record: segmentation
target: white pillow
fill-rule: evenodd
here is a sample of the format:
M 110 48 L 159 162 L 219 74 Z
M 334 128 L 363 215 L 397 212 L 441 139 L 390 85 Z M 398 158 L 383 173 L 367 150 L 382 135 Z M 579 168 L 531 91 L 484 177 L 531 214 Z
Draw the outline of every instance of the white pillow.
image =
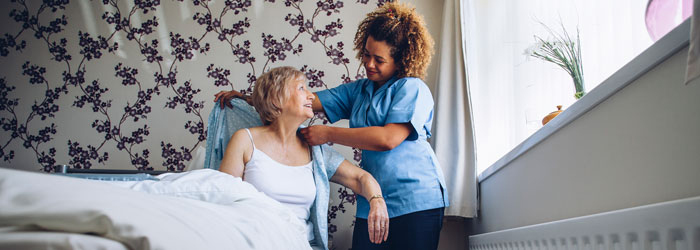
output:
M 223 205 L 229 205 L 246 199 L 255 198 L 262 199 L 277 206 L 283 207 L 280 203 L 270 198 L 263 193 L 258 191 L 254 186 L 238 177 L 212 169 L 201 169 L 192 171 L 177 173 L 167 173 L 156 176 L 159 180 L 130 181 L 120 182 L 107 182 L 114 185 L 131 189 L 136 191 L 159 195 L 163 195 L 193 199 Z
M 206 145 L 206 141 L 203 141 L 201 145 L 198 146 L 192 159 L 189 164 L 186 168 L 185 171 L 189 171 L 194 170 L 203 169 L 206 157 L 206 147 L 203 145 Z

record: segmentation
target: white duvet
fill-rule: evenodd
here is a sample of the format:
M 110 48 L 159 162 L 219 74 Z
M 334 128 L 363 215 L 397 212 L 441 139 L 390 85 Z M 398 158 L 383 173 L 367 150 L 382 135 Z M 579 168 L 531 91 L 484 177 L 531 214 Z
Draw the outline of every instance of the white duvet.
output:
M 213 170 L 197 170 L 185 173 L 160 175 L 161 181 L 125 182 L 104 182 L 38 173 L 20 171 L 0 168 L 0 228 L 17 228 L 23 231 L 60 232 L 75 233 L 101 237 L 120 242 L 130 249 L 310 249 L 303 227 L 293 214 L 279 203 L 259 192 L 252 186 L 238 178 Z

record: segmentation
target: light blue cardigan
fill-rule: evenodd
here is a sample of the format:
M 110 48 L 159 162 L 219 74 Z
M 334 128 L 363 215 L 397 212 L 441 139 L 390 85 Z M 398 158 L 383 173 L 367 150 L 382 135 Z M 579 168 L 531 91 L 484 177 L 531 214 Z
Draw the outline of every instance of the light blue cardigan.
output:
M 233 108 L 220 109 L 218 103 L 214 107 L 209 117 L 207 136 L 206 155 L 204 168 L 218 169 L 229 141 L 234 132 L 240 129 L 258 126 L 262 126 L 262 122 L 254 108 L 241 99 L 234 99 L 230 102 L 233 104 Z M 330 179 L 335 173 L 340 164 L 346 159 L 343 156 L 326 144 L 316 146 L 312 146 L 312 152 L 314 180 L 316 185 L 316 195 L 314 203 L 311 208 L 311 220 L 314 225 L 314 237 L 315 245 L 319 245 L 328 250 L 328 234 L 327 215 L 329 203 L 329 194 L 330 190 L 329 183 Z

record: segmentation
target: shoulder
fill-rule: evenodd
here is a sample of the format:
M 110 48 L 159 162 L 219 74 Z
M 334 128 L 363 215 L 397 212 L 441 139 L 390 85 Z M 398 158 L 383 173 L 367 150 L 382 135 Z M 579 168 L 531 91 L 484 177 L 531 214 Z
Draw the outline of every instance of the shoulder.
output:
M 251 140 L 251 136 L 255 135 L 259 132 L 260 128 L 261 127 L 253 127 L 248 129 L 244 128 L 240 129 L 233 133 L 232 137 L 231 135 L 230 143 L 228 144 L 235 143 L 235 145 L 242 146 L 249 145 Z M 244 142 L 248 142 L 249 143 L 244 143 Z M 250 135 L 249 133 L 250 130 Z
M 358 79 L 358 80 L 351 82 L 341 84 L 334 87 L 317 92 L 316 93 L 319 98 L 324 105 L 324 109 L 326 104 L 330 104 L 329 100 L 340 98 L 340 100 L 351 100 L 359 96 L 362 91 L 368 87 L 368 85 L 373 83 L 368 79 Z
M 264 126 L 254 126 L 256 127 L 252 127 L 248 128 L 248 129 L 253 136 L 254 136 L 259 133 L 264 129 Z M 247 134 L 245 127 L 244 129 L 240 129 L 239 131 L 242 131 Z
M 372 81 L 367 78 L 362 78 L 354 81 L 342 84 L 340 85 L 354 85 L 365 86 L 369 84 L 372 84 Z
M 247 138 L 248 136 L 248 132 L 245 130 L 247 129 L 240 129 L 238 130 L 232 134 L 231 138 L 231 142 L 232 141 L 236 140 L 237 141 L 241 139 L 242 138 Z
M 349 89 L 355 91 L 359 91 L 365 88 L 367 85 L 372 84 L 372 81 L 368 79 L 364 78 L 363 79 L 359 79 L 355 81 L 338 85 L 338 87 L 341 87 Z
M 226 147 L 226 152 L 239 152 L 246 149 L 244 146 L 246 141 L 250 141 L 249 137 L 245 129 L 240 129 L 235 132 L 232 135 Z M 250 145 L 250 142 L 246 143 Z
M 419 96 L 422 98 L 428 98 L 428 97 L 432 98 L 432 94 L 430 90 L 425 82 L 419 78 L 411 77 L 405 77 L 397 80 L 390 88 L 393 89 L 390 91 L 396 95 Z
M 343 83 L 337 86 L 332 88 L 333 89 L 348 89 L 350 90 L 361 89 L 365 87 L 369 84 L 372 84 L 372 81 L 368 79 L 364 78 L 363 79 L 359 79 L 351 82 Z
M 429 90 L 426 83 L 422 80 L 420 78 L 410 77 L 405 77 L 403 78 L 397 79 L 393 86 L 396 88 L 400 88 L 415 89 L 423 91 L 425 90 Z
M 227 154 L 231 154 L 238 157 L 242 157 L 244 165 L 249 161 L 253 151 L 253 143 L 251 139 L 251 136 L 245 128 L 235 131 L 228 143 L 226 150 Z M 251 134 L 255 135 L 254 128 L 250 128 Z

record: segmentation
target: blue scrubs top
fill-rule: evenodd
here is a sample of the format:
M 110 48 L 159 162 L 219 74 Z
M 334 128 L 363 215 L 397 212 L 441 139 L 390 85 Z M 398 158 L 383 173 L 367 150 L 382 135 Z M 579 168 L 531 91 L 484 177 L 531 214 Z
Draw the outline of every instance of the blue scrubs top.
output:
M 350 128 L 374 126 L 383 126 L 389 123 L 409 123 L 412 128 L 410 135 L 400 145 L 389 151 L 362 150 L 362 168 L 372 174 L 381 187 L 390 218 L 414 212 L 449 206 L 442 170 L 430 145 L 427 140 L 431 135 L 434 102 L 429 89 L 421 79 L 409 77 L 399 79 L 394 77 L 375 90 L 375 83 L 367 78 L 341 85 L 332 89 L 316 92 L 329 120 L 333 123 L 341 119 L 349 119 Z M 357 196 L 357 217 L 366 219 L 369 211 L 369 203 L 363 196 Z

